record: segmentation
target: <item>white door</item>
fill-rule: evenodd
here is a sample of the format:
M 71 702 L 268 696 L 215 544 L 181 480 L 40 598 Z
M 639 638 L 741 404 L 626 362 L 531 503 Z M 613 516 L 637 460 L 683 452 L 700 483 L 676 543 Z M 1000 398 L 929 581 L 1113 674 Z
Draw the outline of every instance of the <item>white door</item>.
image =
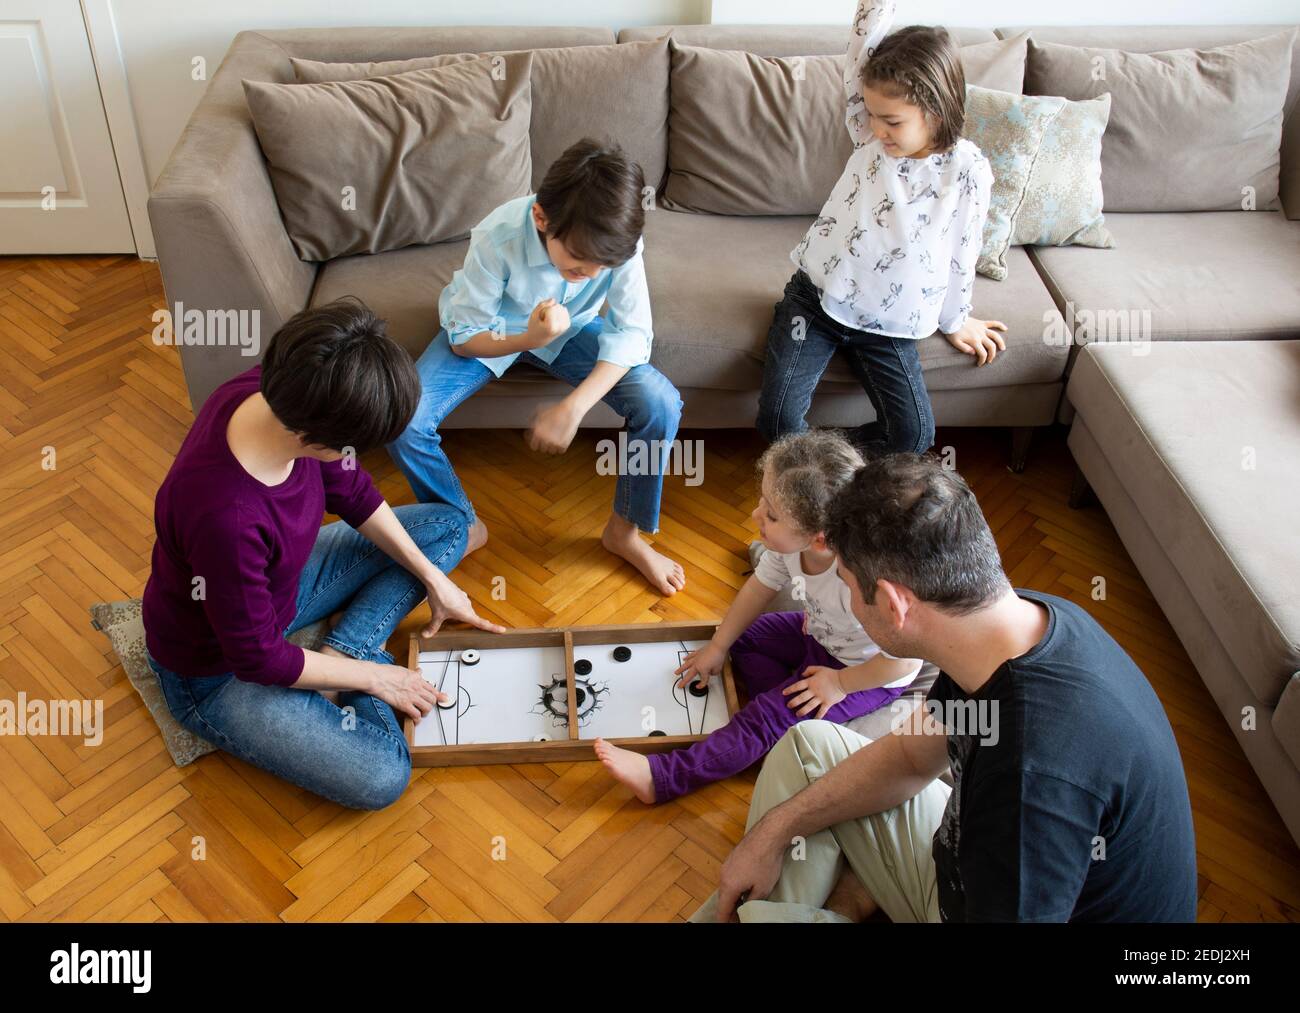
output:
M 136 251 L 79 0 L 0 0 L 0 153 L 0 254 L 112 253 Z

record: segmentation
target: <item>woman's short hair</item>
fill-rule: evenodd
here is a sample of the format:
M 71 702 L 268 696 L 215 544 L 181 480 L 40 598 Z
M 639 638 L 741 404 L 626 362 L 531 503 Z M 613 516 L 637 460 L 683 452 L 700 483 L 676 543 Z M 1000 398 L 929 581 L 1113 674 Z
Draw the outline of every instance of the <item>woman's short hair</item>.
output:
M 347 297 L 294 315 L 271 338 L 262 361 L 261 392 L 276 418 L 291 431 L 301 434 L 305 442 L 341 451 L 349 447 L 359 454 L 391 442 L 406 428 L 418 407 L 422 384 L 409 354 L 387 336 L 385 323 L 357 298 Z

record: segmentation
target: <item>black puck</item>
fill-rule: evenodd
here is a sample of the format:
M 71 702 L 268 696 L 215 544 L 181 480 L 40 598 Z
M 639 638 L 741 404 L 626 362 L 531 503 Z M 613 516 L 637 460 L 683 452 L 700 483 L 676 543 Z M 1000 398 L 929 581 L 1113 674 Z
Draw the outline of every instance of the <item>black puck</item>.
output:
M 689 683 L 688 688 L 691 695 L 698 698 L 708 696 L 708 689 L 707 685 L 697 679 Z
M 575 660 L 574 667 L 575 674 L 583 676 L 588 675 L 592 670 L 592 663 L 586 659 Z
M 625 646 L 619 646 L 614 649 L 613 654 L 614 659 L 620 663 L 628 661 L 631 657 L 631 650 Z
M 649 732 L 649 737 L 659 737 L 666 736 L 666 732 L 656 729 Z
M 579 687 L 575 689 L 575 693 L 576 703 L 580 706 L 585 703 L 586 693 L 584 689 Z

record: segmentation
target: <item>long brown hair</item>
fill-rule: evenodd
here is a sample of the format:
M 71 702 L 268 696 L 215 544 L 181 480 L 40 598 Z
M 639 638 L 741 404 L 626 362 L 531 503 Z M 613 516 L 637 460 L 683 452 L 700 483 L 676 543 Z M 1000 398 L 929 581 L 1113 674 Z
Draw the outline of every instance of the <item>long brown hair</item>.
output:
M 966 94 L 965 75 L 957 49 L 945 28 L 913 25 L 894 31 L 882 41 L 863 68 L 861 84 L 880 88 L 888 94 L 920 107 L 930 119 L 940 121 L 933 131 L 933 147 L 942 150 L 948 149 L 962 136 Z

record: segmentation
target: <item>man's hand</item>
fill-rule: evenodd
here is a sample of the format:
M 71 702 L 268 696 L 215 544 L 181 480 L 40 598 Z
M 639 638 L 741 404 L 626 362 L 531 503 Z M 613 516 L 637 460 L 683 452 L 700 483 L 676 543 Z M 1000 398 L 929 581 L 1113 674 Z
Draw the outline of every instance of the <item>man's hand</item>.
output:
M 975 356 L 977 360 L 977 366 L 992 362 L 998 350 L 1005 350 L 1006 346 L 1005 341 L 997 331 L 1007 331 L 1007 325 L 1000 321 L 986 321 L 968 316 L 962 327 L 956 333 L 944 335 L 951 345 L 963 353 Z
M 735 911 L 739 904 L 751 900 L 763 900 L 770 894 L 780 877 L 785 851 L 790 842 L 783 837 L 784 833 L 771 822 L 771 812 L 754 826 L 733 850 L 722 866 L 718 891 L 717 914 L 718 922 L 735 921 Z
M 525 433 L 525 441 L 532 451 L 555 455 L 564 453 L 573 439 L 582 417 L 581 413 L 567 399 L 557 404 L 537 410 L 529 428 Z
M 460 621 L 486 631 L 497 633 L 505 632 L 505 628 L 477 615 L 469 598 L 461 588 L 439 571 L 426 582 L 426 591 L 431 611 L 431 620 L 421 631 L 423 636 L 432 637 L 446 621 Z
M 527 346 L 534 349 L 545 346 L 568 330 L 571 325 L 570 315 L 565 307 L 552 298 L 540 301 L 530 315 L 526 332 Z
M 808 666 L 803 673 L 804 678 L 783 689 L 783 695 L 793 698 L 788 700 L 788 708 L 797 709 L 797 716 L 801 718 L 816 710 L 815 717 L 820 720 L 832 708 L 847 696 L 841 684 L 838 670 L 824 666 Z
M 706 687 L 712 676 L 720 674 L 723 668 L 727 651 L 710 640 L 705 646 L 690 652 L 686 655 L 682 665 L 673 672 L 680 677 L 675 685 L 680 688 L 685 688 L 691 681 L 697 681 Z

